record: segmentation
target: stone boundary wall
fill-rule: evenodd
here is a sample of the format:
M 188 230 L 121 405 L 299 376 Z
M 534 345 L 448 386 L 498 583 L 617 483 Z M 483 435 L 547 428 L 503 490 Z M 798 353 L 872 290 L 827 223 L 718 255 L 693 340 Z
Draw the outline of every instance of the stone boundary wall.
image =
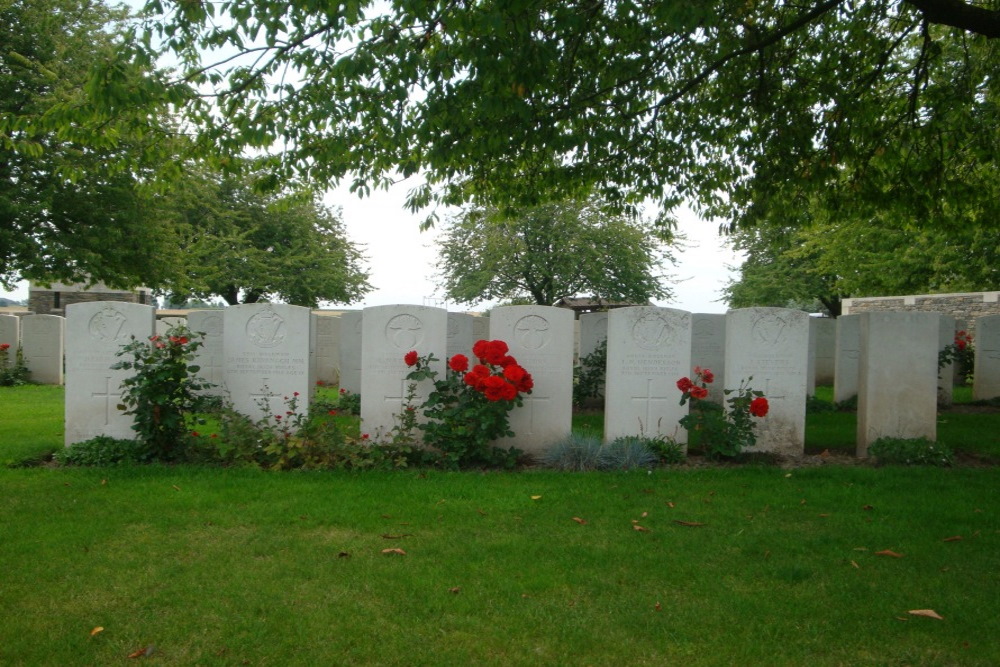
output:
M 990 292 L 962 293 L 877 297 L 867 297 L 847 298 L 842 301 L 842 315 L 869 312 L 910 311 L 938 312 L 955 317 L 963 324 L 959 325 L 974 335 L 975 331 L 975 320 L 979 317 L 990 315 L 1000 315 L 1000 290 Z
M 100 301 L 114 301 L 147 305 L 155 305 L 150 288 L 141 287 L 131 290 L 119 290 L 111 289 L 101 283 L 88 287 L 78 284 L 70 284 L 54 283 L 48 286 L 43 286 L 29 283 L 29 292 L 28 309 L 36 314 L 52 314 L 65 316 L 67 305 Z

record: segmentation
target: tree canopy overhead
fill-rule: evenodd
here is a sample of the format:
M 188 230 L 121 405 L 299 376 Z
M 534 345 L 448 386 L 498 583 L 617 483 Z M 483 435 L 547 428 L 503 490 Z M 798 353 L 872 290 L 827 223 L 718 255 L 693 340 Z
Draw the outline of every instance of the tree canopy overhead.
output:
M 997 111 L 1000 11 L 993 0 L 824 0 L 812 2 L 709 0 L 703 2 L 498 0 L 316 3 L 311 0 L 202 2 L 149 0 L 145 28 L 137 30 L 134 54 L 150 63 L 161 46 L 182 61 L 172 91 L 175 101 L 188 94 L 204 151 L 222 154 L 278 147 L 264 162 L 281 178 L 301 177 L 329 183 L 348 176 L 361 191 L 421 171 L 428 183 L 413 190 L 409 204 L 482 202 L 507 206 L 566 199 L 596 188 L 604 198 L 628 204 L 650 196 L 668 205 L 687 197 L 702 211 L 732 224 L 782 216 L 807 200 L 860 219 L 873 210 L 892 210 L 895 224 L 957 225 L 1000 220 L 1000 198 L 994 195 L 1000 145 Z

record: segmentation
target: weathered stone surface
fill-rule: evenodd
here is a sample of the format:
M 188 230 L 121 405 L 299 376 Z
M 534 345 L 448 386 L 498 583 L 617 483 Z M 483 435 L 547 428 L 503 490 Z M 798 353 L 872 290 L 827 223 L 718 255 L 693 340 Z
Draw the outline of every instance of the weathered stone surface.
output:
M 91 302 L 67 305 L 65 361 L 66 365 L 65 390 L 65 443 L 69 445 L 101 435 L 125 439 L 134 439 L 133 419 L 118 409 L 122 392 L 121 382 L 131 375 L 131 371 L 110 369 L 117 362 L 131 359 L 116 356 L 123 346 L 133 340 L 148 340 L 154 333 L 155 310 L 149 306 L 119 302 Z
M 440 308 L 411 305 L 388 305 L 364 308 L 364 334 L 362 343 L 361 408 L 362 429 L 375 442 L 387 441 L 405 406 L 409 382 L 406 377 L 410 370 L 403 360 L 407 352 L 416 351 L 420 357 L 432 354 L 437 360 L 433 365 L 439 376 L 444 377 L 447 327 L 447 311 Z M 418 409 L 433 388 L 427 380 L 417 383 L 413 407 Z
M 31 373 L 30 379 L 33 383 L 59 385 L 64 381 L 65 318 L 54 315 L 28 315 L 21 318 L 21 330 L 22 345 L 25 364 Z
M 749 308 L 729 311 L 726 322 L 725 387 L 735 391 L 745 379 L 753 389 L 763 391 L 770 405 L 770 411 L 765 418 L 756 421 L 757 443 L 754 451 L 772 452 L 792 456 L 801 456 L 804 452 L 804 439 L 809 339 L 809 315 L 803 311 L 780 308 Z
M 497 442 L 500 447 L 514 446 L 526 452 L 537 454 L 572 432 L 572 371 L 574 347 L 574 316 L 572 310 L 545 306 L 511 306 L 493 308 L 490 319 L 490 339 L 506 341 L 510 349 L 510 354 L 533 376 L 534 388 L 530 395 L 525 396 L 524 405 L 510 412 L 510 426 L 516 437 Z
M 608 352 L 604 439 L 607 443 L 621 436 L 668 437 L 681 444 L 687 443 L 687 432 L 679 426 L 679 420 L 688 413 L 688 405 L 680 406 L 681 395 L 676 386 L 677 380 L 691 373 L 691 344 L 692 318 L 689 312 L 674 309 L 653 307 L 629 307 L 610 310 L 608 321 Z
M 868 447 L 880 437 L 936 439 L 937 399 L 937 369 L 940 317 L 938 313 L 871 312 L 860 315 L 860 352 L 857 439 L 857 457 L 867 457 Z

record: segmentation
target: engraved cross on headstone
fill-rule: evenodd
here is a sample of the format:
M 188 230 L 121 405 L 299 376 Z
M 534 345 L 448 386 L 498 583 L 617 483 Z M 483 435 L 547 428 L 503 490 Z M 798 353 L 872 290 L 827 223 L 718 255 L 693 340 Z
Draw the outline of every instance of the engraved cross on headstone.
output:
M 384 396 L 384 401 L 388 403 L 394 402 L 398 404 L 401 411 L 405 406 L 405 401 L 408 391 L 408 385 L 409 381 L 403 378 L 400 382 L 401 389 L 399 396 L 388 395 Z
M 262 392 L 252 392 L 248 395 L 265 411 L 270 411 L 270 399 L 281 394 L 271 391 L 268 385 L 270 378 L 264 377 L 262 380 Z
M 664 407 L 671 398 L 668 396 L 653 396 L 652 386 L 653 378 L 647 378 L 646 390 L 645 395 L 635 396 L 630 397 L 632 401 L 645 401 L 645 422 L 640 422 L 640 428 L 645 430 L 650 428 L 653 418 L 652 414 L 653 410 L 653 404 L 657 401 L 662 402 Z
M 105 420 L 104 425 L 106 426 L 110 424 L 111 407 L 111 400 L 112 396 L 120 398 L 121 394 L 120 389 L 116 392 L 111 392 L 111 386 L 112 376 L 105 376 L 105 388 L 104 392 L 92 392 L 91 394 L 92 398 L 104 398 L 105 406 Z

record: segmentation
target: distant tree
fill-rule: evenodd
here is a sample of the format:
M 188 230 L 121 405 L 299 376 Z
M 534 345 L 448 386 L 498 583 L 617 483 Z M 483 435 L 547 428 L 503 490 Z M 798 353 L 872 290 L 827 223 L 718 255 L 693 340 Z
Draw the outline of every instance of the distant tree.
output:
M 124 9 L 111 9 L 100 0 L 11 0 L 0 3 L 0 283 L 9 289 L 19 280 L 100 281 L 117 288 L 159 284 L 172 275 L 178 263 L 176 231 L 159 219 L 156 200 L 145 191 L 156 171 L 177 166 L 167 158 L 175 142 L 155 107 L 147 107 L 125 120 L 106 115 L 85 93 L 94 65 L 113 60 L 121 40 L 115 36 L 126 16 Z M 118 92 L 126 91 L 134 103 L 142 75 L 140 68 L 121 66 Z
M 672 291 L 662 283 L 664 263 L 674 261 L 667 245 L 673 239 L 669 232 L 641 219 L 603 210 L 598 199 L 593 198 L 583 201 L 551 203 L 506 214 L 498 209 L 471 207 L 450 219 L 439 240 L 439 258 L 437 265 L 447 298 L 458 303 L 475 303 L 487 300 L 525 300 L 542 305 L 551 305 L 561 297 L 586 294 L 605 299 L 642 302 L 655 298 L 670 298 Z
M 346 230 L 337 214 L 311 193 L 257 194 L 245 181 L 202 174 L 184 180 L 172 193 L 169 207 L 178 219 L 177 225 L 186 229 L 186 240 L 182 242 L 184 277 L 168 288 L 174 300 L 203 299 L 219 296 L 231 305 L 273 300 L 314 308 L 322 301 L 348 304 L 359 299 L 371 289 L 361 250 L 348 239 Z
M 734 248 L 746 252 L 746 258 L 736 279 L 723 289 L 730 307 L 799 305 L 807 307 L 815 299 L 833 316 L 840 315 L 840 300 L 849 296 L 872 296 L 993 290 L 1000 282 L 1000 244 L 990 227 L 968 226 L 954 229 L 920 226 L 901 226 L 878 220 L 862 222 L 824 213 L 813 217 L 808 225 L 783 228 L 773 224 L 764 224 L 738 230 L 731 238 Z

